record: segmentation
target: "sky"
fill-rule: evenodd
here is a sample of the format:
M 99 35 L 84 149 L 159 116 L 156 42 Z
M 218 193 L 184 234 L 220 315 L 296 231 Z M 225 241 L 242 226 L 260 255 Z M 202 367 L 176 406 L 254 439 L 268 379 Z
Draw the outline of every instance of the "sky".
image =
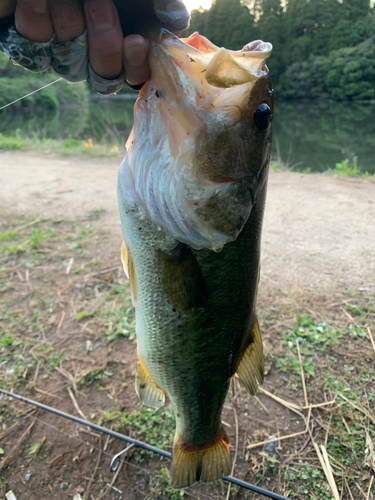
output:
M 205 9 L 209 9 L 211 5 L 212 1 L 213 0 L 183 0 L 185 4 L 189 11 L 193 10 L 194 9 L 198 9 L 200 6 L 204 8 Z

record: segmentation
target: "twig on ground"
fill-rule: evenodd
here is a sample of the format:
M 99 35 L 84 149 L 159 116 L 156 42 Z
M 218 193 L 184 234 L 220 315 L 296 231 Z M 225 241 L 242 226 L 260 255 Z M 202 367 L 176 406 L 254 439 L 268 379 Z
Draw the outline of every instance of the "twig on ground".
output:
M 331 425 L 332 418 L 332 414 L 331 412 L 330 416 L 326 432 L 325 441 L 325 442 L 324 446 L 327 447 L 328 440 L 330 427 Z
M 236 433 L 235 444 L 235 452 L 232 464 L 231 475 L 232 477 L 233 475 L 237 459 L 238 450 L 239 432 L 238 418 L 237 413 L 235 408 L 233 406 L 233 412 L 234 416 Z M 227 491 L 226 500 L 229 500 L 230 495 L 231 491 L 231 485 L 229 482 Z
M 68 265 L 66 269 L 65 274 L 68 275 L 70 273 L 72 266 L 74 262 L 74 258 L 72 257 L 69 261 Z
M 19 449 L 22 443 L 27 436 L 31 430 L 35 423 L 35 421 L 33 421 L 26 430 L 17 441 L 8 454 L 0 463 L 0 471 L 1 471 L 10 463 L 12 459 Z
M 62 400 L 61 399 L 60 397 L 53 394 L 49 392 L 45 391 L 41 389 L 35 385 L 34 384 L 33 388 L 35 391 L 44 395 L 58 399 Z
M 66 313 L 64 309 L 64 311 L 62 313 L 59 323 L 57 327 L 57 329 L 56 333 L 58 333 L 60 330 L 63 324 Z
M 89 498 L 89 495 L 94 478 L 97 471 L 102 453 L 101 449 L 99 449 L 98 456 L 95 466 L 95 467 L 85 492 L 84 498 L 87 499 Z M 100 444 L 99 445 L 100 447 Z
M 366 409 L 359 406 L 355 404 L 343 395 L 344 394 L 338 393 L 337 395 L 341 398 L 345 400 L 348 404 L 362 413 L 375 425 L 375 419 Z
M 366 500 L 369 500 L 370 499 L 370 495 L 373 481 L 374 480 L 374 476 L 371 476 L 369 485 L 367 493 Z
M 316 442 L 313 440 L 313 445 L 317 454 L 319 460 L 322 466 L 328 482 L 335 500 L 340 500 L 340 496 L 337 487 L 333 474 L 326 449 L 324 445 L 321 445 L 320 449 Z
M 43 360 L 39 360 L 37 364 L 36 370 L 35 373 L 32 384 L 33 384 L 34 387 L 36 384 L 37 379 L 38 377 L 40 365 L 42 361 Z
M 261 392 L 273 399 L 284 406 L 293 411 L 296 410 L 301 410 L 304 408 L 292 402 L 287 401 L 271 393 L 262 387 L 259 387 L 259 392 Z
M 3 431 L 0 435 L 0 441 L 4 438 L 17 427 L 20 423 L 20 421 L 16 421 L 15 423 L 8 428 Z
M 83 419 L 87 420 L 87 418 L 84 413 L 83 413 L 79 407 L 77 402 L 70 387 L 67 388 L 70 397 L 76 410 Z
M 33 225 L 37 224 L 43 221 L 40 219 L 36 219 L 32 221 L 31 222 L 19 227 L 14 229 L 13 232 L 18 233 L 22 232 L 25 229 Z
M 346 478 L 344 477 L 346 487 L 349 493 L 351 500 L 355 500 L 354 499 L 352 495 L 351 491 L 348 485 Z
M 251 445 L 246 446 L 246 449 L 251 449 L 277 441 L 279 441 L 292 438 L 301 435 L 306 434 L 307 430 L 304 430 L 299 432 L 284 436 L 276 437 L 260 442 L 251 444 Z
M 298 356 L 300 367 L 302 383 L 303 390 L 304 396 L 305 405 L 307 408 L 308 404 L 308 401 L 306 388 L 305 379 L 302 361 L 299 345 L 299 344 L 298 340 L 296 343 Z
M 356 327 L 360 328 L 360 326 L 352 316 L 341 306 L 340 308 L 348 318 Z
M 69 380 L 71 381 L 75 394 L 76 393 L 78 392 L 75 378 L 71 373 L 66 370 L 61 366 L 60 367 L 56 367 L 56 370 Z
M 83 277 L 85 280 L 92 277 L 98 276 L 107 272 L 111 272 L 119 268 L 119 264 L 114 265 L 116 266 L 111 266 L 100 271 L 95 273 L 91 273 L 84 276 Z
M 374 339 L 372 335 L 372 333 L 370 327 L 367 327 L 368 332 L 370 340 L 372 344 L 372 346 L 374 350 L 375 353 L 375 344 Z
M 269 410 L 267 408 L 257 396 L 254 396 L 254 398 L 257 402 L 267 414 L 270 414 Z

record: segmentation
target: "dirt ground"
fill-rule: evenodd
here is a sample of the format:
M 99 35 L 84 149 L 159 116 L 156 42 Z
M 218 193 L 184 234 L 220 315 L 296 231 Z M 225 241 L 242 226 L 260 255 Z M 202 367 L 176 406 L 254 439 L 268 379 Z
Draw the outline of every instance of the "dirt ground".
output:
M 270 284 L 280 287 L 312 288 L 316 290 L 373 288 L 375 284 L 375 183 L 370 181 L 329 176 L 271 172 L 263 233 L 262 278 Z M 35 156 L 28 153 L 0 153 L 0 205 L 12 213 L 30 214 L 36 217 L 76 219 L 78 214 L 84 214 L 101 207 L 106 211 L 100 222 L 109 229 L 116 240 L 121 233 L 116 195 L 116 183 L 119 159 L 105 160 L 45 157 Z
M 231 443 L 235 462 L 234 476 L 294 499 L 332 500 L 333 496 L 313 445 L 325 443 L 342 500 L 375 499 L 375 490 L 371 478 L 375 471 L 375 392 L 374 388 L 375 344 L 371 342 L 371 331 L 375 333 L 375 183 L 365 180 L 342 179 L 328 176 L 271 172 L 263 237 L 262 274 L 258 304 L 266 361 L 266 381 L 259 395 L 251 399 L 236 380 L 236 395 L 229 395 L 222 417 Z M 0 153 L 0 314 L 0 386 L 170 451 L 175 426 L 169 409 L 156 413 L 139 406 L 134 391 L 136 348 L 134 341 L 134 317 L 130 303 L 128 286 L 119 261 L 119 249 L 122 240 L 115 193 L 118 161 L 33 156 L 27 153 Z M 112 456 L 123 448 L 124 444 L 72 423 L 6 398 L 0 405 L 0 500 L 12 489 L 17 500 L 57 499 L 82 500 L 114 499 L 118 500 L 198 498 L 262 500 L 261 496 L 218 481 L 209 485 L 196 485 L 182 493 L 171 490 L 168 485 L 168 461 L 134 451 L 123 461 L 120 473 L 114 476 L 108 469 Z M 301 353 L 295 349 L 301 340 Z

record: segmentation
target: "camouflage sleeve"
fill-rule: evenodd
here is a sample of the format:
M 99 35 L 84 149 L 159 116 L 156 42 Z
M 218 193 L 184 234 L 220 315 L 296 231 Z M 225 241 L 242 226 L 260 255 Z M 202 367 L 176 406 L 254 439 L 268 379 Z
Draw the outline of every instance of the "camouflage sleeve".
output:
M 8 18 L 0 19 L 0 51 L 4 52 L 15 64 L 34 72 L 45 72 L 51 70 L 69 82 L 75 83 L 87 80 L 93 89 L 101 94 L 113 94 L 119 92 L 124 84 L 138 91 L 141 86 L 131 86 L 126 82 L 124 71 L 117 79 L 109 80 L 101 77 L 94 72 L 88 61 L 88 45 L 86 32 L 74 40 L 66 43 L 58 43 L 56 37 L 52 37 L 48 42 L 36 42 L 28 40 L 19 34 L 15 28 L 13 15 Z M 189 15 L 182 0 L 150 0 L 151 6 L 160 25 L 168 30 L 177 32 L 186 28 L 189 21 Z M 129 4 L 125 4 L 122 0 L 114 0 L 119 12 L 124 34 L 134 33 L 137 15 L 131 16 Z M 126 28 L 124 19 L 133 26 L 128 26 L 130 32 Z M 138 17 L 142 22 L 142 17 L 138 11 Z M 134 10 L 137 5 L 130 4 Z
M 35 72 L 44 72 L 51 70 L 56 74 L 62 77 L 69 82 L 74 83 L 85 81 L 87 80 L 94 90 L 102 94 L 112 94 L 120 91 L 125 81 L 123 72 L 117 79 L 111 80 L 105 79 L 96 74 L 89 65 L 87 55 L 87 34 L 86 32 L 74 40 L 66 43 L 57 43 L 56 37 L 52 37 L 48 42 L 34 42 L 27 39 L 20 35 L 13 25 L 0 35 L 0 50 L 4 52 L 15 64 L 23 67 L 28 70 Z

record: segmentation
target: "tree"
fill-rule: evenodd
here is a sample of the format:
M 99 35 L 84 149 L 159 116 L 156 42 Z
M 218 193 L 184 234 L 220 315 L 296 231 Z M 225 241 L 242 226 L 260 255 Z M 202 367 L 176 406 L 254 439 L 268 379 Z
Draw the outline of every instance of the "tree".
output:
M 240 49 L 250 41 L 252 41 L 257 32 L 254 22 L 254 17 L 246 6 L 242 5 L 241 0 L 216 0 L 209 11 L 193 11 L 190 26 L 187 32 L 189 35 L 196 30 L 208 38 L 214 43 L 219 46 L 223 46 L 230 49 Z

